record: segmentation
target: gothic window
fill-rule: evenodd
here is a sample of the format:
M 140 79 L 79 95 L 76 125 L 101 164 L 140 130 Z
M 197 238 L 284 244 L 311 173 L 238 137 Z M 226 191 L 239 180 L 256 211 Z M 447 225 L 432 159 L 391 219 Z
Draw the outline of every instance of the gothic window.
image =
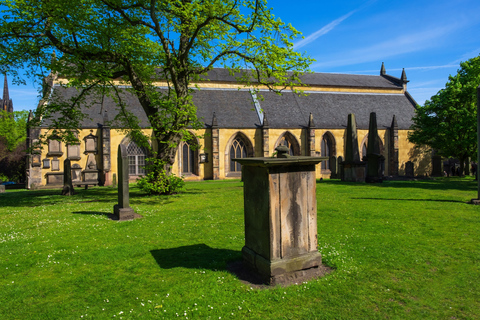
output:
M 182 174 L 193 174 L 198 175 L 198 163 L 197 165 L 198 154 L 197 150 L 194 150 L 195 141 L 189 141 L 187 142 L 183 142 L 181 148 L 181 157 L 182 169 L 181 167 Z
M 289 148 L 289 153 L 292 157 L 294 154 L 294 152 L 293 145 L 286 136 L 283 136 L 279 142 L 279 145 L 277 146 L 285 146 Z
M 322 161 L 321 165 L 321 169 L 324 170 L 330 170 L 330 157 L 335 155 L 334 152 L 334 146 L 332 137 L 327 133 L 323 135 L 321 145 L 321 156 L 324 157 L 328 157 L 329 159 Z
M 365 156 L 366 158 L 367 152 L 367 142 L 365 141 L 362 145 L 362 160 Z
M 290 132 L 285 132 L 278 142 L 276 147 L 281 146 L 285 146 L 289 148 L 289 154 L 292 156 L 298 156 L 301 154 L 300 151 L 300 147 L 295 138 Z
M 247 147 L 244 141 L 240 137 L 236 137 L 233 141 L 231 146 L 229 155 L 230 157 L 230 166 L 229 171 L 232 173 L 241 173 L 241 167 L 240 163 L 233 161 L 234 158 L 246 158 L 247 156 Z
M 145 174 L 145 168 L 146 150 L 143 148 L 138 146 L 135 142 L 132 141 L 128 144 L 127 149 L 129 168 L 129 175 L 137 176 Z

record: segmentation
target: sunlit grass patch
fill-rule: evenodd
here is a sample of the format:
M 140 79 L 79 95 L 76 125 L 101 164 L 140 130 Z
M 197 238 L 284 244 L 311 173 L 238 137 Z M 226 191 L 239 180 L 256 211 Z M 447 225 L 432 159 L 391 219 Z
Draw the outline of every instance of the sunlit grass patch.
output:
M 59 190 L 11 191 L 0 195 L 0 283 L 1 319 L 196 319 L 238 319 L 242 318 L 297 319 L 374 319 L 378 318 L 415 319 L 476 319 L 480 308 L 480 248 L 478 244 L 480 208 L 465 203 L 476 196 L 476 182 L 471 179 L 441 179 L 412 182 L 386 182 L 374 185 L 345 183 L 325 180 L 317 183 L 318 215 L 318 246 L 325 263 L 335 271 L 322 278 L 290 286 L 261 290 L 242 283 L 225 269 L 230 262 L 240 259 L 244 239 L 242 183 L 238 181 L 198 182 L 187 183 L 187 192 L 169 197 L 148 197 L 131 185 L 131 205 L 143 219 L 121 222 L 108 219 L 117 200 L 116 190 L 112 188 L 77 189 L 78 194 L 72 197 L 61 197 Z

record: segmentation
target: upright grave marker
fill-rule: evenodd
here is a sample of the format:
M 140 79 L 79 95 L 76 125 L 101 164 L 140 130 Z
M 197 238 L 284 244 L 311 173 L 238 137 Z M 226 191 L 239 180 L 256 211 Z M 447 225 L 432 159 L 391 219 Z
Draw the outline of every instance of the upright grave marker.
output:
M 72 182 L 72 175 L 71 160 L 69 159 L 65 159 L 64 162 L 64 186 L 62 191 L 62 195 L 66 195 L 70 196 L 75 194 Z
M 383 163 L 385 159 L 383 155 L 381 155 L 380 144 L 377 127 L 376 114 L 375 112 L 370 112 L 370 117 L 368 137 L 367 153 L 366 157 L 367 165 L 367 169 L 366 182 L 374 183 L 383 181 L 383 175 L 382 171 Z
M 118 173 L 119 177 L 118 186 L 118 204 L 114 206 L 114 215 L 121 221 L 127 220 L 131 220 L 141 216 L 137 215 L 134 211 L 129 205 L 129 181 L 128 160 L 128 156 L 127 149 L 125 145 L 119 145 L 118 152 Z
M 348 114 L 348 122 L 346 132 L 345 159 L 342 164 L 342 173 L 341 180 L 349 182 L 365 182 L 365 163 L 360 160 L 360 155 L 358 145 L 356 122 L 354 114 Z
M 318 272 L 321 268 L 321 256 L 317 248 L 317 211 L 315 165 L 328 157 L 290 157 L 288 147 L 282 146 L 276 148 L 278 158 L 249 158 L 233 159 L 242 164 L 242 172 L 244 183 L 245 245 L 242 250 L 244 265 L 265 282 L 273 285 L 287 283 Z

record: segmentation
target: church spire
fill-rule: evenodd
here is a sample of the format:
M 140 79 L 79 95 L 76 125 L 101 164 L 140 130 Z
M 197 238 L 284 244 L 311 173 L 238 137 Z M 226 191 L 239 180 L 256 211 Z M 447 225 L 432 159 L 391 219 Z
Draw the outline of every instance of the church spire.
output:
M 3 95 L 3 99 L 4 103 L 8 103 L 10 99 L 9 98 L 8 83 L 6 73 L 4 76 L 4 84 Z

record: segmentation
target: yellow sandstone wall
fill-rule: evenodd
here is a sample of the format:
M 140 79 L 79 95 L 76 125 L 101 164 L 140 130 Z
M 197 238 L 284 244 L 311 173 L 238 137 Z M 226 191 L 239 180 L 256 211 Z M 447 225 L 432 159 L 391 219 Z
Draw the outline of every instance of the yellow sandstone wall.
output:
M 263 156 L 262 135 L 261 129 L 219 129 L 219 179 L 237 178 L 228 176 L 229 164 L 229 149 L 234 138 L 240 131 L 253 147 L 253 156 L 259 157 Z M 405 175 L 405 162 L 410 161 L 414 162 L 416 175 L 430 175 L 431 169 L 431 159 L 429 153 L 421 149 L 417 149 L 407 140 L 408 130 L 398 130 L 399 162 L 399 175 Z M 213 179 L 213 154 L 211 128 L 193 131 L 198 137 L 199 147 L 198 154 L 204 153 L 208 154 L 208 163 L 198 163 L 198 175 L 185 176 L 185 180 L 194 180 Z M 269 155 L 273 155 L 276 144 L 287 131 L 294 136 L 300 146 L 301 155 L 307 154 L 307 144 L 306 129 L 269 129 Z M 321 145 L 323 135 L 328 132 L 334 137 L 334 145 L 335 155 L 344 157 L 344 129 L 315 129 L 315 150 L 317 155 L 321 156 Z M 85 153 L 85 145 L 84 138 L 90 134 L 98 137 L 98 149 L 96 160 L 99 167 L 102 161 L 101 156 L 101 129 L 85 129 L 79 131 L 80 149 L 81 160 L 72 160 L 71 164 L 78 164 L 83 170 L 86 166 L 87 157 Z M 129 144 L 123 132 L 112 128 L 110 134 L 111 156 L 111 168 L 108 180 L 112 181 L 113 172 L 118 178 L 117 157 L 118 147 L 120 143 Z M 388 160 L 389 130 L 379 130 L 379 136 L 384 147 L 384 156 Z M 360 155 L 362 156 L 362 143 L 367 140 L 368 130 L 357 130 Z M 58 157 L 60 167 L 58 172 L 63 172 L 63 162 L 67 157 L 67 145 L 61 143 L 62 156 Z M 180 177 L 180 160 L 181 153 L 177 151 L 176 161 L 172 168 L 173 173 Z M 330 178 L 330 171 L 322 172 L 321 165 L 317 165 L 316 178 Z M 47 184 L 46 173 L 51 172 L 51 167 L 44 170 L 42 162 L 42 186 Z M 41 160 L 47 158 L 48 146 L 44 145 L 42 151 Z M 388 174 L 388 161 L 385 161 L 385 173 Z M 150 135 L 152 130 L 144 130 L 145 134 Z M 42 134 L 47 133 L 43 129 Z M 50 156 L 50 160 L 54 159 Z

